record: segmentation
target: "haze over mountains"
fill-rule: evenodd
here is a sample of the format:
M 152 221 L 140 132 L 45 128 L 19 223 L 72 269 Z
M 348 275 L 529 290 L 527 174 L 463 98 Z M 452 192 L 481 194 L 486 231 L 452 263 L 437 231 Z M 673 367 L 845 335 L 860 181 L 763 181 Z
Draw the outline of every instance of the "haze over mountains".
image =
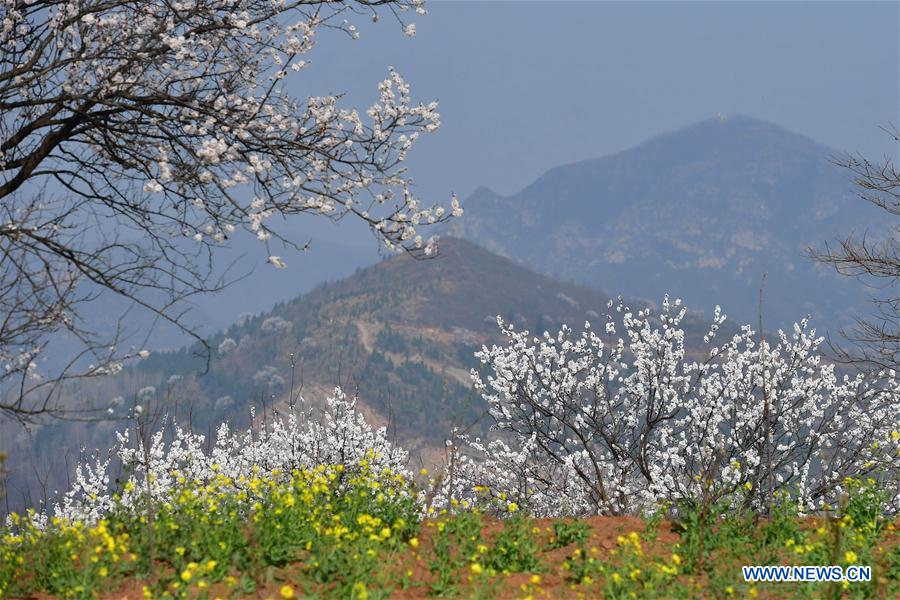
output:
M 718 304 L 740 321 L 756 322 L 760 281 L 764 272 L 768 274 L 765 290 L 765 318 L 770 325 L 784 327 L 810 313 L 821 330 L 836 331 L 835 325 L 867 310 L 865 290 L 859 285 L 806 258 L 806 250 L 852 233 L 880 235 L 879 212 L 856 197 L 847 173 L 828 160 L 838 152 L 773 124 L 746 117 L 718 117 L 652 139 L 622 153 L 553 168 L 518 193 L 503 197 L 482 186 L 463 203 L 467 214 L 453 225 L 452 232 L 536 269 L 617 294 L 642 297 L 657 303 L 664 291 L 685 299 L 690 307 L 707 310 Z
M 117 376 L 69 389 L 71 403 L 104 406 L 118 396 L 113 417 L 124 419 L 142 389 L 153 386 L 155 396 L 180 402 L 172 411 L 205 433 L 224 420 L 245 424 L 252 404 L 285 407 L 291 384 L 291 353 L 295 360 L 294 387 L 313 401 L 338 384 L 357 394 L 370 421 L 386 425 L 408 447 L 427 451 L 440 445 L 454 425 L 468 425 L 483 415 L 484 403 L 472 393 L 468 370 L 478 365 L 472 354 L 483 344 L 498 341 L 496 314 L 532 332 L 556 331 L 563 322 L 578 329 L 587 319 L 600 326 L 609 296 L 639 297 L 658 304 L 666 291 L 708 316 L 716 304 L 723 305 L 731 323 L 756 323 L 759 279 L 767 271 L 765 310 L 767 329 L 786 326 L 810 312 L 819 331 L 836 329 L 835 322 L 866 310 L 866 289 L 805 258 L 806 248 L 854 231 L 878 231 L 877 212 L 855 197 L 846 173 L 827 160 L 835 151 L 773 125 L 744 117 L 710 120 L 651 140 L 623 153 L 552 169 L 519 193 L 504 198 L 482 187 L 465 202 L 466 213 L 450 230 L 468 240 L 443 237 L 438 259 L 419 261 L 401 255 L 349 273 L 378 256 L 360 245 L 314 244 L 310 255 L 287 258 L 289 265 L 305 267 L 306 279 L 290 269 L 256 274 L 201 306 L 213 348 L 222 347 L 205 376 L 189 349 L 153 353 L 149 359 Z M 58 487 L 65 476 L 58 449 L 108 447 L 114 430 L 128 425 L 116 419 L 98 424 L 68 424 L 37 428 L 32 438 L 20 430 L 8 430 L 12 463 L 53 469 Z M 704 315 L 696 312 L 686 322 L 689 343 L 694 349 L 706 328 Z M 34 490 L 29 474 L 13 474 L 12 486 Z M 177 339 L 153 338 L 150 348 L 177 347 Z M 257 314 L 238 320 L 243 305 Z M 312 288 L 312 283 L 343 278 Z

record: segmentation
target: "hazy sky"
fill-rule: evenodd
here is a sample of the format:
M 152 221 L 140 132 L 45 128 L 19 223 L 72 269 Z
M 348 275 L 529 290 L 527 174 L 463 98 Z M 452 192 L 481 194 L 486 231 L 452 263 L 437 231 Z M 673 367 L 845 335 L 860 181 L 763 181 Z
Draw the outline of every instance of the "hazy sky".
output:
M 299 97 L 346 92 L 345 105 L 368 106 L 376 96 L 376 86 L 391 64 L 409 81 L 415 98 L 439 100 L 443 126 L 435 135 L 425 136 L 411 152 L 409 164 L 423 199 L 444 202 L 453 190 L 464 200 L 477 186 L 486 185 L 501 193 L 514 193 L 553 166 L 624 150 L 652 136 L 718 115 L 740 113 L 774 122 L 841 150 L 877 155 L 896 150 L 879 126 L 900 121 L 900 5 L 896 2 L 713 3 L 507 2 L 430 2 L 427 16 L 414 18 L 418 35 L 408 39 L 394 19 L 386 18 L 373 25 L 365 15 L 351 18 L 363 34 L 356 42 L 339 33 L 322 34 L 308 70 L 293 80 L 291 91 Z M 218 299 L 227 315 L 262 310 L 278 300 L 290 298 L 323 280 L 346 276 L 355 266 L 377 260 L 377 243 L 364 231 L 327 227 L 302 225 L 316 239 L 363 245 L 341 252 L 320 241 L 304 258 L 285 254 L 289 269 L 278 273 L 263 263 L 265 252 L 252 252 L 259 263 L 256 274 Z
M 896 2 L 711 3 L 513 2 L 431 2 L 428 15 L 414 19 L 419 33 L 412 39 L 404 37 L 390 18 L 364 28 L 356 43 L 326 37 L 313 54 L 313 67 L 304 82 L 313 93 L 347 91 L 352 101 L 373 99 L 375 83 L 391 64 L 411 83 L 414 97 L 439 100 L 444 127 L 413 150 L 411 164 L 424 196 L 441 198 L 453 189 L 463 198 L 481 184 L 503 193 L 515 192 L 552 166 L 623 150 L 651 136 L 721 114 L 741 113 L 772 121 L 841 150 L 880 154 L 892 148 L 878 126 L 897 121 L 900 108 L 900 4 Z

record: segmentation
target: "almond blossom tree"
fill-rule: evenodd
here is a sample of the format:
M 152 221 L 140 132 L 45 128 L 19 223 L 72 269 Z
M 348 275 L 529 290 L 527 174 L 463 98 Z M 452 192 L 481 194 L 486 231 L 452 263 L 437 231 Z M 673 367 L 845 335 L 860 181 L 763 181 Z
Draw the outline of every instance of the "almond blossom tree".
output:
M 503 436 L 491 442 L 458 440 L 453 472 L 444 477 L 438 500 L 505 500 L 543 516 L 636 513 L 653 510 L 665 502 L 710 502 L 725 499 L 764 511 L 777 493 L 789 492 L 811 511 L 836 500 L 847 477 L 877 477 L 897 491 L 900 468 L 900 385 L 893 371 L 842 377 L 817 352 L 822 341 L 803 319 L 790 334 L 779 330 L 777 343 L 761 340 L 749 325 L 717 346 L 713 341 L 725 318 L 718 308 L 705 341 L 709 350 L 702 360 L 687 355 L 681 322 L 686 313 L 680 302 L 665 300 L 658 315 L 645 308 L 634 313 L 621 301 L 608 316 L 602 338 L 586 323 L 580 335 L 565 326 L 555 335 L 534 336 L 497 320 L 508 342 L 484 348 L 476 355 L 490 372 L 485 378 L 473 369 L 472 376 Z M 769 403 L 768 419 L 763 405 L 764 394 Z
M 421 228 L 462 213 L 454 196 L 449 208 L 424 204 L 413 195 L 403 160 L 419 137 L 440 127 L 436 103 L 416 103 L 404 78 L 390 68 L 377 88 L 377 99 L 364 111 L 342 106 L 339 97 L 289 94 L 289 82 L 302 76 L 323 28 L 358 36 L 350 17 L 394 16 L 408 36 L 415 33 L 414 25 L 404 20 L 410 12 L 425 14 L 422 0 L 180 0 L 172 3 L 153 0 L 0 0 L 0 351 L 0 413 L 26 418 L 63 409 L 52 401 L 57 384 L 69 377 L 102 375 L 120 368 L 120 361 L 134 354 L 115 349 L 116 332 L 104 336 L 86 327 L 79 311 L 102 290 L 121 296 L 204 341 L 184 323 L 183 300 L 224 286 L 213 265 L 214 252 L 241 229 L 258 238 L 275 269 L 286 265 L 272 245 L 275 240 L 294 248 L 298 243 L 279 234 L 275 217 L 309 214 L 332 219 L 348 218 L 364 222 L 387 249 L 426 256 L 435 250 L 435 238 L 422 236 Z M 63 371 L 43 380 L 35 365 L 50 336 L 62 330 L 81 341 L 80 350 Z

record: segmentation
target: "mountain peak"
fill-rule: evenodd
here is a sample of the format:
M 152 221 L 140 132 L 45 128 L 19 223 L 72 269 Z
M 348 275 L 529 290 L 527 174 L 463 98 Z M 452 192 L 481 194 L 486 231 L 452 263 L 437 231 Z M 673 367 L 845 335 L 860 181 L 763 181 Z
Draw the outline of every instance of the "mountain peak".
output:
M 680 295 L 698 309 L 721 304 L 742 320 L 750 323 L 756 315 L 759 282 L 763 272 L 768 273 L 766 306 L 771 322 L 785 327 L 809 313 L 827 322 L 860 307 L 863 296 L 849 283 L 815 266 L 806 256 L 807 249 L 856 229 L 879 228 L 878 216 L 854 199 L 848 175 L 828 160 L 836 152 L 809 138 L 772 123 L 744 115 L 721 115 L 652 138 L 618 154 L 561 166 L 548 171 L 518 193 L 507 197 L 480 197 L 468 204 L 455 233 L 542 271 L 631 296 L 657 298 L 667 291 Z
M 800 150 L 821 152 L 823 156 L 832 152 L 825 146 L 804 135 L 789 130 L 775 123 L 740 114 L 730 115 L 721 113 L 716 116 L 651 138 L 631 150 L 635 150 L 665 144 L 674 144 L 680 146 L 713 144 L 719 146 L 732 143 L 752 144 L 769 148 L 774 144 L 781 147 L 790 147 Z
M 484 185 L 480 185 L 474 190 L 470 196 L 471 197 L 486 196 L 490 197 L 495 196 L 499 196 L 499 194 L 492 189 Z

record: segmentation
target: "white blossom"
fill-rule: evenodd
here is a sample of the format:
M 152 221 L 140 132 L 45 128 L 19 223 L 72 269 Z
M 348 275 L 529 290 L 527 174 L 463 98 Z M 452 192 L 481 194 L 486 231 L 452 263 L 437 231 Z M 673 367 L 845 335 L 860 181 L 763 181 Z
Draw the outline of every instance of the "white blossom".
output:
M 834 367 L 817 353 L 822 341 L 804 320 L 795 325 L 792 337 L 779 330 L 777 343 L 761 341 L 750 326 L 707 352 L 707 360 L 690 359 L 685 347 L 684 307 L 666 298 L 658 315 L 645 308 L 635 313 L 621 301 L 607 319 L 621 324 L 621 338 L 615 338 L 616 326 L 608 325 L 605 340 L 593 332 L 588 322 L 579 335 L 564 325 L 558 334 L 534 337 L 499 320 L 506 343 L 483 348 L 476 354 L 488 371 L 487 377 L 472 369 L 476 389 L 487 402 L 496 426 L 505 435 L 488 443 L 459 438 L 437 501 L 446 503 L 451 498 L 473 501 L 502 494 L 541 516 L 638 513 L 656 509 L 662 502 L 697 501 L 706 493 L 763 508 L 781 490 L 793 492 L 810 512 L 837 500 L 843 479 L 899 472 L 900 464 L 897 425 L 900 420 L 900 385 L 893 373 L 883 372 L 837 378 Z M 707 344 L 725 320 L 717 308 Z M 770 404 L 768 421 L 763 407 Z
M 217 350 L 220 356 L 224 356 L 233 350 L 237 347 L 237 343 L 234 339 L 229 337 L 230 338 L 226 338 L 218 345 Z
M 219 427 L 211 448 L 203 435 L 195 434 L 173 422 L 171 442 L 162 429 L 149 436 L 146 454 L 140 440 L 133 441 L 129 429 L 117 434 L 118 443 L 101 459 L 99 454 L 77 466 L 73 485 L 53 508 L 52 516 L 92 523 L 106 516 L 115 504 L 113 496 L 117 491 L 123 508 L 134 507 L 148 489 L 152 498 L 161 502 L 169 499 L 181 476 L 204 486 L 220 476 L 235 481 L 252 478 L 257 472 L 288 480 L 294 469 L 341 464 L 352 470 L 365 458 L 373 472 L 388 470 L 409 479 L 411 475 L 406 468 L 408 454 L 389 442 L 385 428 L 372 428 L 356 408 L 356 400 L 348 398 L 340 388 L 336 388 L 321 411 L 313 409 L 279 418 L 257 429 L 252 427 L 242 432 L 232 432 L 225 423 Z M 131 474 L 115 491 L 110 483 L 114 460 L 128 467 Z M 48 515 L 39 515 L 35 521 L 45 522 Z

